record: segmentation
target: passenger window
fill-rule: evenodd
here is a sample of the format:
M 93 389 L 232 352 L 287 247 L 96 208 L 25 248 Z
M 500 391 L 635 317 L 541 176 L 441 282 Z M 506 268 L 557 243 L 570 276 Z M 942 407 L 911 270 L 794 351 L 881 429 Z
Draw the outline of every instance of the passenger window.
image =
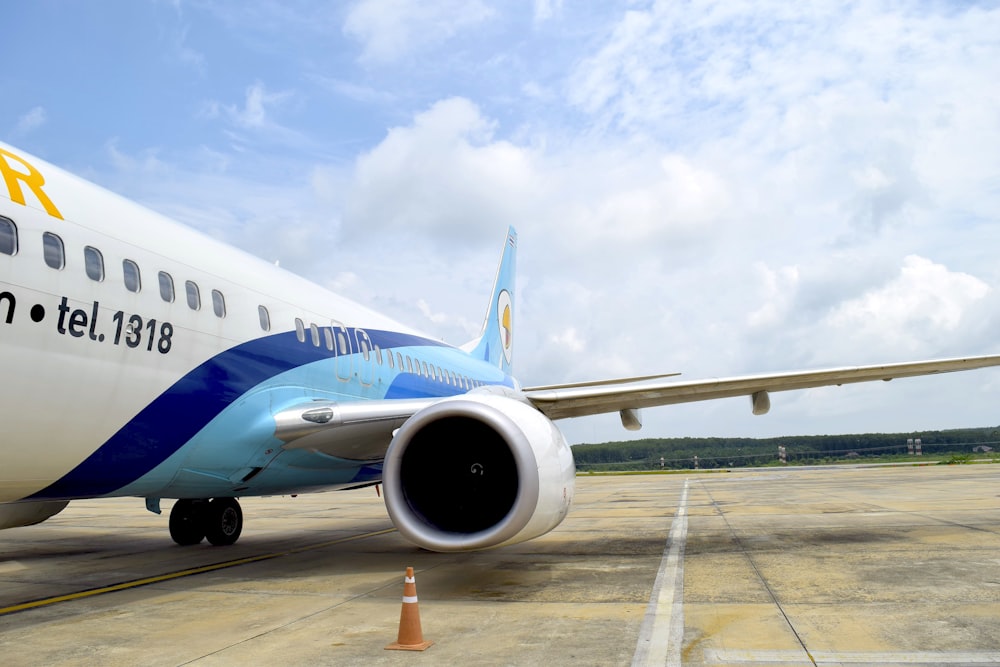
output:
M 200 309 L 201 304 L 200 299 L 200 292 L 197 284 L 192 281 L 186 281 L 185 284 L 186 297 L 189 308 L 196 311 Z
M 17 230 L 12 220 L 4 217 L 0 217 L 0 253 L 8 255 L 12 255 L 16 254 L 18 246 L 17 239 Z
M 224 318 L 226 314 L 226 310 L 224 296 L 219 290 L 212 289 L 212 296 L 213 310 L 215 315 L 220 318 Z
M 377 344 L 374 347 L 376 363 L 379 365 L 383 365 L 383 360 L 381 348 Z
M 305 342 L 305 329 L 303 321 L 299 318 L 295 318 L 295 323 L 296 335 L 299 342 Z
M 65 257 L 64 244 L 60 237 L 55 234 L 49 232 L 45 232 L 42 237 L 43 241 L 43 254 L 46 265 L 53 269 L 60 270 L 65 267 Z
M 312 342 L 314 346 L 319 347 L 320 345 L 320 338 L 319 327 L 315 323 L 311 323 L 310 327 Z
M 123 266 L 124 282 L 127 290 L 131 292 L 139 292 L 141 287 L 140 274 L 137 264 L 133 261 L 128 259 L 123 259 Z
M 174 284 L 171 276 L 167 272 L 159 271 L 158 278 L 160 295 L 163 301 L 170 303 L 174 301 L 175 297 Z
M 264 305 L 259 305 L 258 308 L 259 319 L 261 328 L 264 331 L 270 331 L 270 319 L 268 310 Z
M 104 270 L 103 257 L 99 250 L 91 246 L 86 246 L 84 250 L 86 275 L 92 280 L 99 282 L 103 281 L 104 277 Z
M 325 327 L 323 328 L 326 347 L 329 351 L 334 351 L 334 345 L 333 332 L 330 327 Z

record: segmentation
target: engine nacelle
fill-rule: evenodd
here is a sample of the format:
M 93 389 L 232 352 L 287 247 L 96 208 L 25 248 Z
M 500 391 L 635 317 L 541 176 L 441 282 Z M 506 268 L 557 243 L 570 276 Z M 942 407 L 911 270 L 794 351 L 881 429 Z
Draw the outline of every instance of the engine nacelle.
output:
M 61 511 L 68 505 L 68 501 L 41 501 L 37 502 L 7 503 L 0 504 L 0 529 L 32 525 L 43 522 Z
M 444 400 L 416 413 L 398 430 L 386 454 L 383 471 L 386 508 L 401 535 L 425 549 L 444 552 L 484 549 L 521 542 L 541 535 L 555 528 L 567 514 L 574 491 L 575 469 L 571 450 L 553 422 L 529 405 L 505 396 L 485 394 L 469 394 Z

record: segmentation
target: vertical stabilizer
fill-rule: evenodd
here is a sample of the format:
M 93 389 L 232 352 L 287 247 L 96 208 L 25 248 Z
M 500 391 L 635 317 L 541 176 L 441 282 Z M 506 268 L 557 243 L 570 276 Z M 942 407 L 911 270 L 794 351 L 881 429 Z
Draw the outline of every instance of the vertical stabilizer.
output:
M 473 356 L 489 362 L 508 374 L 512 373 L 512 361 L 514 322 L 514 293 L 517 239 L 516 229 L 509 227 L 505 242 L 482 332 L 479 338 L 462 347 Z

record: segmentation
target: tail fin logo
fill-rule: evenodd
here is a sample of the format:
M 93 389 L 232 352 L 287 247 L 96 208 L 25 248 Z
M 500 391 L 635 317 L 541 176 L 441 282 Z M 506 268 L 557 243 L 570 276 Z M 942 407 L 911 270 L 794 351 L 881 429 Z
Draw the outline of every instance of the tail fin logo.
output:
M 498 296 L 497 309 L 497 323 L 504 356 L 507 363 L 511 363 L 512 354 L 513 332 L 513 320 L 512 301 L 510 293 L 506 290 L 501 290 Z

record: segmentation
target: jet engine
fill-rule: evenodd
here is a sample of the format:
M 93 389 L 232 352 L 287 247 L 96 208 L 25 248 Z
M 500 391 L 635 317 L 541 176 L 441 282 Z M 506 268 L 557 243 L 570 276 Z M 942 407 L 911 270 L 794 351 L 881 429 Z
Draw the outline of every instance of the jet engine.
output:
M 521 542 L 541 535 L 555 528 L 568 513 L 574 490 L 575 470 L 571 450 L 554 423 L 530 405 L 512 396 L 474 393 L 443 400 L 414 414 L 398 429 L 385 456 L 383 474 L 386 507 L 396 527 L 402 535 L 424 549 L 445 552 L 477 550 Z
M 68 501 L 40 501 L 38 502 L 29 502 L 0 504 L 0 529 L 32 525 L 40 523 L 60 512 L 68 505 Z

